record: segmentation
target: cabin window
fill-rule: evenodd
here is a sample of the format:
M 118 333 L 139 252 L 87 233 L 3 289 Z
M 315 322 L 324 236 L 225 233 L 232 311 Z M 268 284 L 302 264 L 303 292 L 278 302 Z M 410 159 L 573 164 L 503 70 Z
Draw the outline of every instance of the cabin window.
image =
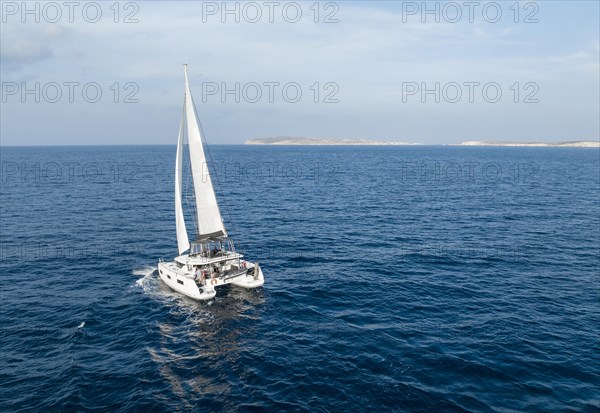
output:
M 171 279 L 171 276 L 167 274 L 167 278 L 170 279 Z
M 178 283 L 182 285 L 185 283 L 181 280 L 177 280 Z
M 183 268 L 184 265 L 178 262 L 176 264 L 178 268 Z

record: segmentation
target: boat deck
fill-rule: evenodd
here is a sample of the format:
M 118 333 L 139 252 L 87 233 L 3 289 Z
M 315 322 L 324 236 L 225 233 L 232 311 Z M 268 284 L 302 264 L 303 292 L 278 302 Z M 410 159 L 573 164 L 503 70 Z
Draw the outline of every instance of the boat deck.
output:
M 191 255 L 182 255 L 175 258 L 175 262 L 176 261 L 183 265 L 205 265 L 219 263 L 232 260 L 239 260 L 243 259 L 244 255 L 234 252 L 228 252 L 220 252 L 217 254 L 203 255 L 199 254 Z

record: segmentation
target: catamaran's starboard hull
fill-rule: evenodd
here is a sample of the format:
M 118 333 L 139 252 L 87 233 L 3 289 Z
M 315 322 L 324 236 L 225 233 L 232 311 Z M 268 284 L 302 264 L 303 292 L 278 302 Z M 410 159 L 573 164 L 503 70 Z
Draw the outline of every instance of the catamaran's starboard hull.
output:
M 183 268 L 178 268 L 177 264 L 174 262 L 159 262 L 158 267 L 159 275 L 162 281 L 170 288 L 195 300 L 207 300 L 213 298 L 216 294 L 215 287 L 221 286 L 227 284 L 232 284 L 239 287 L 246 288 L 256 288 L 264 285 L 264 278 L 261 267 L 258 267 L 258 275 L 252 274 L 252 275 L 244 273 L 234 277 L 219 277 L 205 280 L 203 284 L 199 285 L 193 278 L 193 274 L 188 272 Z M 249 269 L 256 267 L 254 263 L 246 262 Z

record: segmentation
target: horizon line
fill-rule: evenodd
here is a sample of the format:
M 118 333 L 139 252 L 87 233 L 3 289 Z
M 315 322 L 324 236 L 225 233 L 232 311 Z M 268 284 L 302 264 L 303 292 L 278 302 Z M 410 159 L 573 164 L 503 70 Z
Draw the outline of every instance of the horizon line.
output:
M 440 146 L 451 147 L 474 148 L 479 148 L 483 147 L 490 148 L 528 148 L 538 148 L 542 147 L 549 148 L 586 148 L 599 149 L 595 146 L 573 146 L 551 145 L 556 142 L 524 142 L 524 145 L 504 145 L 500 144 L 496 145 L 492 144 L 480 145 L 464 145 L 460 143 L 435 143 L 399 145 L 383 145 L 361 144 L 350 144 L 346 145 L 340 144 L 258 144 L 230 143 L 208 144 L 208 146 L 224 146 L 273 147 L 287 147 L 312 146 L 321 147 L 325 146 L 332 147 L 362 147 L 366 146 L 371 147 L 417 147 Z M 0 144 L 0 148 L 29 148 L 72 147 L 124 147 L 147 146 L 178 146 L 174 143 L 164 143 L 158 144 L 147 143 L 143 144 L 61 144 L 39 145 L 6 145 Z M 548 144 L 548 146 L 536 146 L 527 144 Z M 597 141 L 573 141 L 576 142 L 599 142 Z

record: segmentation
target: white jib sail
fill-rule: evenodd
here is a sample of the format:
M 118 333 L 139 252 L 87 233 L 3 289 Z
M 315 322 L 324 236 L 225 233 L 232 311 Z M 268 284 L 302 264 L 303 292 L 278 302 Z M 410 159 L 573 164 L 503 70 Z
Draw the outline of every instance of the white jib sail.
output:
M 187 72 L 187 65 L 185 65 L 185 111 L 187 123 L 188 142 L 190 154 L 191 167 L 196 201 L 196 209 L 198 228 L 197 236 L 227 236 L 223 223 L 206 161 L 199 124 L 197 118 L 189 86 Z
M 182 205 L 182 169 L 184 138 L 184 114 L 182 113 L 177 146 L 177 150 L 175 168 L 175 205 L 176 227 L 178 247 L 179 255 L 190 248 L 190 245 L 186 228 Z

